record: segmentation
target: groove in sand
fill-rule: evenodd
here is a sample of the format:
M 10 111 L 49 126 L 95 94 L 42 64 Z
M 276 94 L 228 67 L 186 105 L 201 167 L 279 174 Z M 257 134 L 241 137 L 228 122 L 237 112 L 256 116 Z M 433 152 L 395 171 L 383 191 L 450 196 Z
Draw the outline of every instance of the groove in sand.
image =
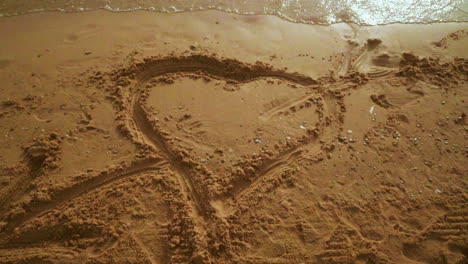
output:
M 29 208 L 26 215 L 16 220 L 6 227 L 5 231 L 12 231 L 13 229 L 34 218 L 39 217 L 56 208 L 78 197 L 80 197 L 96 189 L 114 182 L 118 180 L 126 178 L 149 171 L 158 170 L 160 166 L 164 165 L 164 161 L 155 162 L 154 160 L 145 160 L 145 161 L 138 163 L 131 167 L 123 170 L 100 175 L 97 176 L 85 181 L 69 187 L 61 191 L 61 192 L 54 196 L 52 201 Z
M 187 57 L 171 58 L 173 57 L 152 60 L 148 60 L 137 66 L 140 70 L 135 92 L 131 100 L 131 108 L 133 120 L 137 128 L 143 137 L 145 142 L 160 150 L 170 163 L 177 177 L 183 188 L 184 193 L 191 198 L 189 202 L 194 212 L 199 215 L 205 216 L 214 210 L 207 198 L 202 195 L 207 193 L 202 186 L 197 186 L 191 174 L 190 169 L 184 164 L 180 162 L 180 158 L 169 149 L 163 136 L 152 127 L 141 104 L 141 94 L 144 90 L 144 84 L 152 78 L 172 73 L 181 73 L 185 72 L 198 73 L 217 79 L 222 79 L 237 83 L 243 83 L 252 81 L 261 78 L 273 77 L 304 86 L 317 84 L 317 82 L 312 78 L 295 73 L 289 73 L 260 65 L 247 66 L 236 61 L 227 59 L 221 60 L 212 57 L 200 55 L 193 55 Z M 292 103 L 305 100 L 312 95 L 307 95 L 296 100 Z M 284 155 L 291 153 L 293 149 L 276 158 L 279 159 Z M 263 174 L 260 169 L 259 177 L 255 178 L 263 178 Z M 245 189 L 249 186 L 238 187 L 235 189 Z

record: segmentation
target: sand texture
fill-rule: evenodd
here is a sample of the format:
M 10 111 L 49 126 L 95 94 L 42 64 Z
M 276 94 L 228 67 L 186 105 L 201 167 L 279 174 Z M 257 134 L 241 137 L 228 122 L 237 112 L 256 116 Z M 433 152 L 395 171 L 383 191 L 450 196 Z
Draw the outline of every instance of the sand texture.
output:
M 290 23 L 271 16 L 242 16 L 212 11 L 171 14 L 144 12 L 118 13 L 94 11 L 81 13 L 40 13 L 0 19 L 0 106 L 0 263 L 71 263 L 226 264 L 230 263 L 273 264 L 461 264 L 468 263 L 467 137 L 468 85 L 468 32 L 466 24 L 398 25 L 359 27 L 352 24 L 317 26 Z

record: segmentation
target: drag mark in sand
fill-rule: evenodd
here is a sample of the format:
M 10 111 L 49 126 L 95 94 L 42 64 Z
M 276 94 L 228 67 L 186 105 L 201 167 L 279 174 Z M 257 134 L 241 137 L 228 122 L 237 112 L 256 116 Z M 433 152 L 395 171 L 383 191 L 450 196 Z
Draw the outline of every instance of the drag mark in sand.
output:
M 147 172 L 161 169 L 166 163 L 165 161 L 155 160 L 146 160 L 134 164 L 128 168 L 108 173 L 101 173 L 97 176 L 93 177 L 90 179 L 64 189 L 54 196 L 52 201 L 33 206 L 28 209 L 28 213 L 12 222 L 5 228 L 4 232 L 10 232 L 30 220 L 41 216 L 55 209 L 72 200 L 87 194 L 103 186 L 108 185 L 116 181 L 137 175 Z

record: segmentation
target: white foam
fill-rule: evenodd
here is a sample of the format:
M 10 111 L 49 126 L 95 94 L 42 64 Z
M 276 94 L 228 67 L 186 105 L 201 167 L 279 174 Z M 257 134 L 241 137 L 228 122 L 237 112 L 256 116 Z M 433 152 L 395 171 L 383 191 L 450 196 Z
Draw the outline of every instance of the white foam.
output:
M 215 9 L 226 12 L 249 15 L 260 14 L 274 15 L 289 21 L 314 24 L 330 24 L 342 22 L 353 22 L 359 24 L 372 25 L 398 23 L 464 22 L 468 22 L 467 12 L 462 10 L 468 8 L 468 4 L 463 0 L 365 0 L 260 0 L 256 1 L 234 0 L 201 0 L 195 1 L 181 0 L 176 2 L 178 6 L 174 6 L 174 1 L 148 0 L 144 1 L 96 0 L 79 1 L 75 0 L 59 0 L 51 2 L 46 0 L 35 0 L 34 7 L 18 6 L 16 1 L 4 2 L 0 9 L 0 16 L 8 16 L 28 13 L 50 11 L 73 12 L 79 12 L 97 9 L 103 9 L 116 12 L 124 12 L 142 10 L 170 13 Z

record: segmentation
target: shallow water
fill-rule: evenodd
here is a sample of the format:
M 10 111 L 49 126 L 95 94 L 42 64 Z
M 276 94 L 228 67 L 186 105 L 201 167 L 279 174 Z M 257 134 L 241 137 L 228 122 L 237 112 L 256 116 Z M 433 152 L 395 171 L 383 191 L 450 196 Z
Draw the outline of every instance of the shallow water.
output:
M 145 10 L 161 12 L 181 12 L 214 9 L 222 11 L 243 14 L 266 14 L 275 15 L 290 21 L 314 24 L 330 24 L 342 22 L 352 22 L 363 25 L 370 25 L 400 23 L 467 22 L 468 20 L 468 0 L 260 0 L 256 1 L 236 0 L 123 0 L 0 0 L 0 16 L 9 16 L 42 11 L 52 11 L 75 12 L 99 9 L 105 9 L 118 12 L 123 11 Z

